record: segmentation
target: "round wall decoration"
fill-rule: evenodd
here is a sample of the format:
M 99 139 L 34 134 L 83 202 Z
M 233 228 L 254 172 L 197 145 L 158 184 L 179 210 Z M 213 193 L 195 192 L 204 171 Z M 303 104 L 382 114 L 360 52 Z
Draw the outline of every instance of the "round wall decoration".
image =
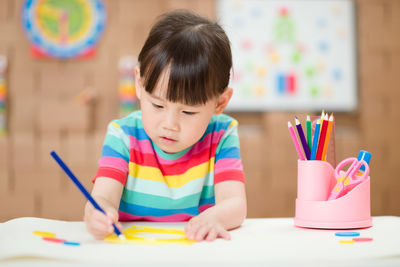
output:
M 22 8 L 22 23 L 32 45 L 32 51 L 35 56 L 40 56 L 64 59 L 80 57 L 87 57 L 93 54 L 95 45 L 96 45 L 105 28 L 106 14 L 104 6 L 101 0 L 26 0 Z

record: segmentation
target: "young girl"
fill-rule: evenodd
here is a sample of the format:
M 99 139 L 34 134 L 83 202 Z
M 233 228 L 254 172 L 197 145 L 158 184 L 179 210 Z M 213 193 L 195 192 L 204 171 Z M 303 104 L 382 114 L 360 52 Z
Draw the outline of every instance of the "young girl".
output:
M 85 209 L 85 221 L 89 232 L 99 240 L 113 233 L 112 222 L 132 220 L 167 221 L 189 221 L 185 228 L 186 235 L 190 239 L 211 241 L 219 237 L 231 239 L 227 230 L 240 226 L 246 215 L 245 181 L 242 168 L 237 130 L 238 125 L 237 121 L 222 113 L 232 95 L 232 88 L 227 88 L 232 64 L 231 52 L 228 38 L 220 26 L 202 17 L 186 11 L 175 11 L 163 15 L 153 27 L 139 55 L 139 66 L 136 70 L 136 87 L 141 109 L 122 119 L 114 120 L 109 124 L 93 188 L 92 195 L 106 212 L 107 216 L 96 210 L 88 203 Z

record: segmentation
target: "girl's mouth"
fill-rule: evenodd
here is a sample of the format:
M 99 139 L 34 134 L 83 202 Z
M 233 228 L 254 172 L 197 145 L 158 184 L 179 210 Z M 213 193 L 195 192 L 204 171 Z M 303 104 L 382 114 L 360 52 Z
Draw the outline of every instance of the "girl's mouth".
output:
M 176 142 L 177 140 L 165 137 L 161 137 L 161 141 L 166 144 L 172 144 Z

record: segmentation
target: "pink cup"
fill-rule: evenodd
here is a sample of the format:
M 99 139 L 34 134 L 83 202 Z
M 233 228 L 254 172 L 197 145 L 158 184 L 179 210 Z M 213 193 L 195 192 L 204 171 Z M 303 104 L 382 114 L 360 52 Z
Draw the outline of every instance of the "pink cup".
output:
M 312 160 L 304 161 L 298 160 L 298 177 L 297 194 L 297 198 L 300 199 L 310 201 L 323 201 L 327 200 L 332 188 L 335 183 L 334 174 L 334 170 L 328 162 Z
M 312 228 L 335 229 L 344 229 L 363 228 L 372 226 L 372 219 L 370 213 L 370 176 L 368 178 L 345 195 L 337 199 L 328 201 L 329 194 L 336 183 L 333 167 L 328 162 L 322 161 L 302 161 L 298 160 L 298 195 L 296 201 L 296 213 L 294 221 L 296 226 Z

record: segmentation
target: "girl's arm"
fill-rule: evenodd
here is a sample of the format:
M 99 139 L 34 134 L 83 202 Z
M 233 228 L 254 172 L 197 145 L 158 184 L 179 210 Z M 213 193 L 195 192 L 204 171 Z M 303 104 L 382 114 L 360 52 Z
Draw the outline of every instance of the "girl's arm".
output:
M 215 196 L 217 215 L 216 215 L 219 219 L 219 220 L 223 225 L 225 229 L 229 230 L 240 226 L 243 222 L 246 217 L 247 213 L 247 205 L 245 189 L 245 183 L 238 181 L 224 181 L 226 182 L 221 182 L 215 185 Z
M 244 183 L 239 181 L 226 181 L 215 184 L 215 199 L 216 205 L 206 210 L 199 215 L 192 218 L 186 226 L 185 231 L 189 239 L 213 241 L 218 237 L 222 237 L 225 239 L 230 239 L 230 236 L 227 230 L 235 228 L 241 225 L 246 216 L 247 208 L 245 189 Z
M 95 181 L 93 189 L 91 195 L 98 203 L 103 209 L 107 215 L 105 215 L 101 212 L 95 209 L 90 202 L 86 202 L 84 220 L 86 224 L 88 230 L 95 238 L 99 239 L 103 239 L 107 236 L 113 233 L 112 223 L 116 223 L 117 227 L 119 227 L 122 231 L 122 226 L 118 223 L 118 209 L 123 189 L 123 185 L 117 180 L 106 177 L 97 177 Z

